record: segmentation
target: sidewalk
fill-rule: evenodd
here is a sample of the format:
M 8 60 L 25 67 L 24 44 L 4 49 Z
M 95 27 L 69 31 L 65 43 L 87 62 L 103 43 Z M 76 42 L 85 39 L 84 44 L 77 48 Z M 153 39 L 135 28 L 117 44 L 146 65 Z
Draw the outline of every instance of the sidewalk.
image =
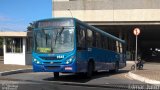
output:
M 131 78 L 141 81 L 146 83 L 153 84 L 160 84 L 160 63 L 145 63 L 144 65 L 144 69 L 143 70 L 131 71 L 128 73 Z
M 0 60 L 0 76 L 12 74 L 22 72 L 27 72 L 32 70 L 32 66 L 30 65 L 22 66 L 24 65 L 10 65 L 6 64 L 8 65 L 2 63 L 4 62 Z

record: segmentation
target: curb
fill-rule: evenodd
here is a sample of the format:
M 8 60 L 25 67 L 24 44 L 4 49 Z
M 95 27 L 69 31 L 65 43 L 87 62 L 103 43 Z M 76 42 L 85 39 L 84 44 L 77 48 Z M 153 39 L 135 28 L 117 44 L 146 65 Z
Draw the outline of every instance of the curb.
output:
M 11 75 L 12 74 L 23 73 L 32 72 L 32 68 L 27 68 L 29 69 L 20 69 L 8 71 L 0 72 L 0 76 Z
M 149 79 L 145 77 L 135 74 L 131 72 L 129 72 L 128 75 L 132 78 L 139 81 L 150 84 L 160 84 L 160 81 Z

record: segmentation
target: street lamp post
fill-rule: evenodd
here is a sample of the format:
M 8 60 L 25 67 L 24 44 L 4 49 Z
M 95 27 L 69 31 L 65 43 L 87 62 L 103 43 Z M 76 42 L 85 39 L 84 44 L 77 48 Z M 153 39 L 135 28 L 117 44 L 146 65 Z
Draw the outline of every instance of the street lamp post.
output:
M 67 9 L 70 13 L 72 17 L 73 19 L 73 17 L 72 13 L 70 9 Z

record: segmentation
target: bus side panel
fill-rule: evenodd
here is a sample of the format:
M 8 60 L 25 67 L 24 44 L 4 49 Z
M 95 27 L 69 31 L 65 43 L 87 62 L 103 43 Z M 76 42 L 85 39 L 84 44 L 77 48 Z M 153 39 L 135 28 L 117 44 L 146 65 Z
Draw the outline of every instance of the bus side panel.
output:
M 77 72 L 87 72 L 87 66 L 88 62 L 87 64 L 88 60 L 87 61 L 88 52 L 85 50 L 79 50 L 81 51 L 77 51 L 76 57 L 77 63 Z
M 126 66 L 126 61 L 125 54 L 120 54 L 120 57 L 119 68 L 122 68 Z
M 104 54 L 101 50 L 97 48 L 93 48 L 93 53 L 95 64 L 95 69 L 96 71 L 105 69 L 107 67 L 103 67 L 106 66 L 106 64 L 103 60 Z
M 80 72 L 86 72 L 87 70 L 87 65 L 89 60 L 92 59 L 94 60 L 95 66 L 95 71 L 102 70 L 111 70 L 115 69 L 115 64 L 117 60 L 119 63 L 119 68 L 122 68 L 126 66 L 126 63 L 124 55 L 114 52 L 110 50 L 100 49 L 96 48 L 92 48 L 92 51 L 80 50 L 82 51 L 77 51 L 76 59 L 77 61 L 77 71 Z
M 95 63 L 95 70 L 108 70 L 113 67 L 113 64 L 110 62 L 114 59 L 112 59 L 112 55 L 110 51 L 102 49 L 94 48 L 93 47 L 93 52 Z
M 115 62 L 118 61 L 119 63 L 119 68 L 121 68 L 125 67 L 125 60 L 123 56 L 115 52 L 108 50 L 101 49 L 95 48 L 94 47 L 93 52 L 95 64 L 95 69 L 96 71 L 101 70 L 110 70 L 115 69 Z

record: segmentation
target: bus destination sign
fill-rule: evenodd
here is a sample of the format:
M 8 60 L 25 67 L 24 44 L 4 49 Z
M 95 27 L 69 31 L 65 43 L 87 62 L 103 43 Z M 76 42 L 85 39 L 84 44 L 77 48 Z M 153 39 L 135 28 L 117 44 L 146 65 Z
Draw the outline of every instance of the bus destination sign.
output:
M 37 25 L 38 28 L 43 28 L 50 27 L 54 27 L 65 26 L 63 27 L 68 26 L 75 26 L 73 24 L 73 20 L 62 20 L 64 21 L 60 20 L 52 20 L 48 21 L 39 21 Z

